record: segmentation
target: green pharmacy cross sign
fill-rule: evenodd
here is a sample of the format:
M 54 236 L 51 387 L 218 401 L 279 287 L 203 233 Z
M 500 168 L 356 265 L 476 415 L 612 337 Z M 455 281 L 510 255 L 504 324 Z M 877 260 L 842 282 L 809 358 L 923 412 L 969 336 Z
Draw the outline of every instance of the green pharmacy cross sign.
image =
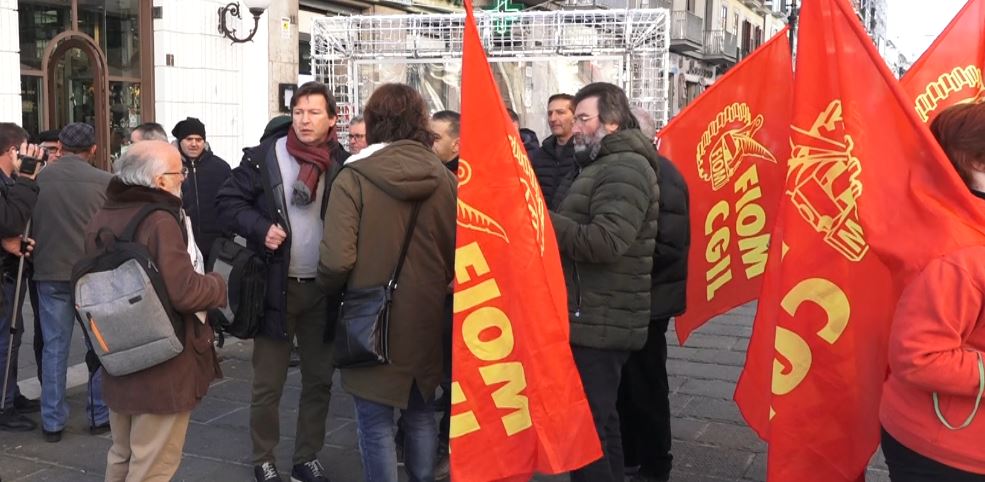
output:
M 519 12 L 522 10 L 523 4 L 513 3 L 509 0 L 496 0 L 496 4 L 494 8 L 486 11 L 497 13 Z M 494 31 L 498 34 L 502 35 L 507 33 L 510 29 L 515 20 L 515 19 L 507 17 L 500 17 L 493 20 Z

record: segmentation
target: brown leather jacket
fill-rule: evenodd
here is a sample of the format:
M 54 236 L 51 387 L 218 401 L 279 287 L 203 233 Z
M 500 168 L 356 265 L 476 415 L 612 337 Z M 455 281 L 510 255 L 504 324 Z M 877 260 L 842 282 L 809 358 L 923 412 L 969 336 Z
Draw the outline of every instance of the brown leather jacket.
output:
M 137 230 L 135 241 L 145 245 L 161 272 L 168 295 L 174 309 L 184 317 L 184 350 L 178 356 L 159 365 L 128 375 L 116 377 L 103 373 L 103 394 L 107 405 L 116 412 L 129 415 L 142 414 L 170 414 L 191 411 L 205 395 L 211 381 L 222 376 L 213 347 L 213 332 L 210 326 L 200 322 L 194 313 L 226 305 L 226 288 L 222 279 L 216 274 L 201 275 L 194 272 L 183 234 L 184 228 L 176 219 L 175 215 L 180 212 L 181 200 L 165 191 L 138 186 L 125 185 L 115 176 L 107 187 L 107 202 L 94 216 L 85 230 L 85 244 L 87 257 L 96 254 L 95 237 L 100 228 L 108 228 L 118 236 L 141 207 L 149 203 L 159 203 L 168 206 L 171 212 L 155 211 L 144 220 Z

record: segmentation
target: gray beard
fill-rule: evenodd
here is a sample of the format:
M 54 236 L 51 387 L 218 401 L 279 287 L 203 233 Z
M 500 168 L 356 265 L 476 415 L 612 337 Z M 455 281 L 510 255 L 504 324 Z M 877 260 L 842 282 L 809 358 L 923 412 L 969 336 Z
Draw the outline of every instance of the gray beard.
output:
M 575 142 L 574 147 L 575 157 L 583 163 L 592 161 L 596 159 L 601 149 L 602 141 L 607 134 L 601 127 L 593 135 L 591 138 L 587 139 L 585 143 Z

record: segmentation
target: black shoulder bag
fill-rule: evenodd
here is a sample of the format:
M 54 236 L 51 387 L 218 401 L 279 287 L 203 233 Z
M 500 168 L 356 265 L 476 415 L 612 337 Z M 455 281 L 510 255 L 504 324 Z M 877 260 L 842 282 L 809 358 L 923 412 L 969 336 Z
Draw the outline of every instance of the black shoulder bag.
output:
M 214 272 L 220 274 L 226 282 L 227 292 L 227 307 L 210 310 L 209 319 L 220 335 L 224 332 L 240 339 L 252 339 L 259 331 L 264 312 L 267 282 L 267 266 L 264 258 L 231 239 L 220 237 L 215 240 L 210 250 L 210 254 L 205 266 L 206 272 Z
M 339 309 L 334 346 L 335 366 L 339 368 L 350 368 L 369 367 L 389 364 L 389 331 L 390 311 L 394 293 L 397 289 L 399 276 L 412 238 L 420 208 L 420 202 L 414 205 L 397 264 L 387 284 L 361 289 L 346 289 Z

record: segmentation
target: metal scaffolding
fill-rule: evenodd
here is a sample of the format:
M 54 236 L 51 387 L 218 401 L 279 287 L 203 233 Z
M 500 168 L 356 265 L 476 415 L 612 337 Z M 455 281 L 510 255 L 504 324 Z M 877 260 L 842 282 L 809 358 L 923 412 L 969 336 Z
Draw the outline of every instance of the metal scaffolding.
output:
M 650 112 L 660 126 L 668 121 L 669 10 L 664 9 L 546 11 L 506 13 L 477 12 L 476 18 L 481 38 L 505 102 L 520 114 L 523 124 L 543 133 L 547 96 L 559 92 L 573 93 L 584 84 L 597 81 L 612 82 L 624 88 L 632 103 Z M 388 82 L 403 82 L 418 88 L 433 110 L 459 110 L 461 61 L 465 14 L 437 15 L 342 16 L 319 18 L 314 22 L 311 45 L 313 75 L 332 89 L 338 103 L 340 131 L 344 134 L 350 118 L 358 113 L 376 86 Z

